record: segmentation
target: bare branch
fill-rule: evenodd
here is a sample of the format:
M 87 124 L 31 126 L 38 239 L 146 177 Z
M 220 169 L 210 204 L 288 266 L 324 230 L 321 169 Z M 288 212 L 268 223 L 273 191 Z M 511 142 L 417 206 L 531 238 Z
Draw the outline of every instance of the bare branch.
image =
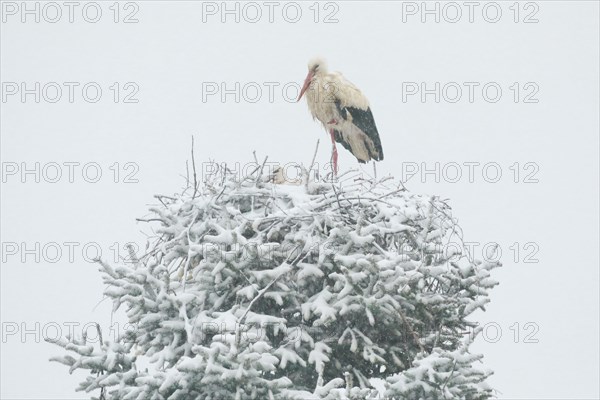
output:
M 255 183 L 257 185 L 260 180 L 260 179 L 262 176 L 264 167 L 268 159 L 268 156 L 266 156 L 260 168 L 260 170 L 256 178 Z
M 191 149 L 192 167 L 193 171 L 194 187 L 194 191 L 192 197 L 193 200 L 196 196 L 198 188 L 196 170 L 194 152 L 194 137 L 192 134 L 192 144 Z
M 310 174 L 314 165 L 318 150 L 320 141 L 320 139 L 318 139 L 316 143 L 316 145 L 312 160 L 309 168 L 307 172 L 306 182 L 305 186 L 308 192 L 308 186 L 310 178 Z

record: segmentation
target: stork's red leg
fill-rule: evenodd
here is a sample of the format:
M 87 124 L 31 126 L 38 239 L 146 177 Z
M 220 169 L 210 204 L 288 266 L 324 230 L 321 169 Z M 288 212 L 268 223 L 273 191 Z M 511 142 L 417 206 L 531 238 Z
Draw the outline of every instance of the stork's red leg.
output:
M 336 144 L 335 139 L 335 134 L 333 129 L 330 129 L 330 134 L 332 142 L 333 150 L 332 148 L 332 153 L 333 167 L 334 175 L 337 175 L 338 170 L 338 166 L 337 162 L 338 160 L 338 156 Z

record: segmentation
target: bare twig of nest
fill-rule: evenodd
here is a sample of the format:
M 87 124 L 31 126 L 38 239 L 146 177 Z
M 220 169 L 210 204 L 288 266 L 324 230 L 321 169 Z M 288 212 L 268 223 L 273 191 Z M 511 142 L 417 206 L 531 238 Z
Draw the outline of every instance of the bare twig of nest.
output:
M 193 173 L 194 187 L 194 191 L 192 197 L 193 200 L 196 196 L 198 188 L 195 162 L 194 151 L 194 137 L 192 136 L 191 154 L 192 164 Z
M 316 143 L 315 150 L 312 158 L 311 163 L 307 171 L 306 172 L 306 181 L 305 185 L 307 192 L 310 179 L 310 175 L 315 163 L 315 161 L 317 154 L 320 142 L 319 138 Z

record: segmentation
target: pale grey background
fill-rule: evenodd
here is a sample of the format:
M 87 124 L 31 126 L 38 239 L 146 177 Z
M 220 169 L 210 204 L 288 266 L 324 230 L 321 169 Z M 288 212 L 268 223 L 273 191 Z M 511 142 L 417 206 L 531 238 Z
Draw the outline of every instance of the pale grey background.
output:
M 503 332 L 496 344 L 479 338 L 472 350 L 485 353 L 484 366 L 496 371 L 490 380 L 501 398 L 598 398 L 598 314 L 598 109 L 599 105 L 598 2 L 539 2 L 538 24 L 513 23 L 508 3 L 502 3 L 503 17 L 497 24 L 486 23 L 478 12 L 474 23 L 421 23 L 417 16 L 402 24 L 401 2 L 338 2 L 337 24 L 314 23 L 310 3 L 302 3 L 303 16 L 297 24 L 288 23 L 276 12 L 274 21 L 220 23 L 218 15 L 203 23 L 200 3 L 139 1 L 138 24 L 113 24 L 108 3 L 102 3 L 103 17 L 98 24 L 85 23 L 77 13 L 75 23 L 20 23 L 16 16 L 1 25 L 2 82 L 98 81 L 105 91 L 99 104 L 87 104 L 78 96 L 73 104 L 10 100 L 2 104 L 2 162 L 98 162 L 105 173 L 98 184 L 85 183 L 78 174 L 74 183 L 36 183 L 11 177 L 2 186 L 2 242 L 99 242 L 106 258 L 112 259 L 111 243 L 144 242 L 134 218 L 144 216 L 156 193 L 169 194 L 181 190 L 192 134 L 196 135 L 197 162 L 213 159 L 230 163 L 252 161 L 252 149 L 277 161 L 310 162 L 317 138 L 321 138 L 318 161 L 326 162 L 330 149 L 324 131 L 311 120 L 305 104 L 286 102 L 278 89 L 272 104 L 265 95 L 256 103 L 221 101 L 216 97 L 202 103 L 202 82 L 302 82 L 308 58 L 323 54 L 333 70 L 340 70 L 369 96 L 385 150 L 385 161 L 378 165 L 378 173 L 400 176 L 403 162 L 498 162 L 504 175 L 498 183 L 486 183 L 479 171 L 472 184 L 464 177 L 458 184 L 415 177 L 406 184 L 411 190 L 448 197 L 468 241 L 497 242 L 502 246 L 504 267 L 493 274 L 502 284 L 494 290 L 487 313 L 477 315 L 482 323 L 496 322 Z M 78 251 L 73 264 L 64 255 L 58 263 L 22 261 L 14 255 L 1 266 L 1 317 L 3 324 L 14 322 L 35 330 L 35 324 L 98 321 L 108 330 L 111 306 L 106 300 L 97 307 L 103 288 L 96 266 L 85 262 Z M 13 335 L 2 344 L 0 397 L 8 399 L 73 399 L 87 397 L 73 391 L 82 374 L 68 375 L 66 367 L 46 361 L 62 349 L 28 336 Z M 474 103 L 401 102 L 402 82 L 497 81 L 504 90 L 502 100 L 492 105 L 478 96 Z M 108 88 L 113 82 L 137 82 L 139 104 L 113 104 Z M 539 85 L 538 104 L 513 103 L 508 85 L 532 81 Z M 508 247 L 515 243 L 537 242 L 539 263 L 514 262 Z M 138 163 L 137 184 L 113 183 L 110 164 Z M 510 164 L 536 162 L 538 183 L 514 183 Z M 523 343 L 524 323 L 537 323 L 539 343 Z M 343 169 L 356 165 L 350 154 L 342 150 L 339 160 Z M 511 327 L 517 321 L 522 331 L 516 344 Z

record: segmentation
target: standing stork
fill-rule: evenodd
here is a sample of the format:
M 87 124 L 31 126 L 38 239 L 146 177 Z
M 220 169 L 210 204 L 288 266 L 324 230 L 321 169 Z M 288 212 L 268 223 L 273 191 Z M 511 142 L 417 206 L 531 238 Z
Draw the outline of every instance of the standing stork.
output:
M 314 119 L 319 120 L 330 134 L 333 146 L 332 155 L 334 173 L 338 174 L 337 161 L 338 157 L 336 142 L 340 143 L 357 158 L 359 163 L 365 163 L 373 159 L 377 161 L 383 160 L 383 152 L 380 139 L 367 98 L 363 95 L 359 89 L 337 72 L 328 73 L 325 61 L 321 59 L 312 59 L 308 65 L 308 74 L 305 80 L 297 101 L 301 99 L 305 92 L 309 109 Z

